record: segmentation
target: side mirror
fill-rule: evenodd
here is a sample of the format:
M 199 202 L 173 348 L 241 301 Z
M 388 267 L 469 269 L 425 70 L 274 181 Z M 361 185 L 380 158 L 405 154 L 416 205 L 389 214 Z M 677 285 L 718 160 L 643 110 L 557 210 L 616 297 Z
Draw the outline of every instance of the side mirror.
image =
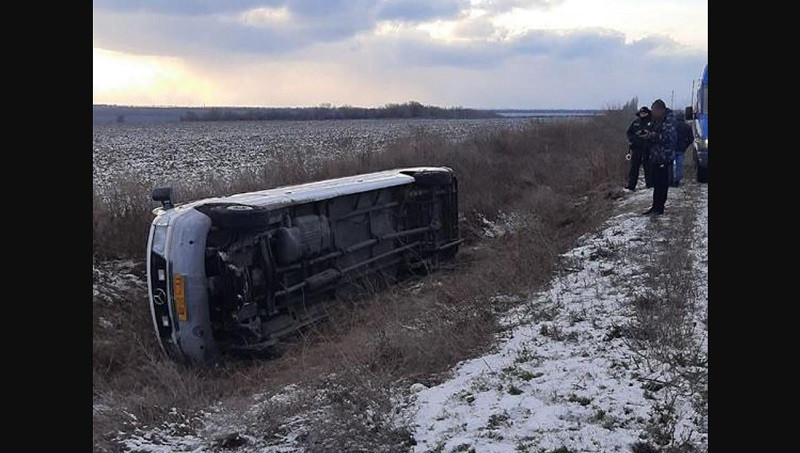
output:
M 173 191 L 172 187 L 162 187 L 153 189 L 152 194 L 152 200 L 161 202 L 164 209 L 170 209 L 174 207 L 173 198 Z
M 693 107 L 689 106 L 685 108 L 685 119 L 688 120 L 694 120 Z

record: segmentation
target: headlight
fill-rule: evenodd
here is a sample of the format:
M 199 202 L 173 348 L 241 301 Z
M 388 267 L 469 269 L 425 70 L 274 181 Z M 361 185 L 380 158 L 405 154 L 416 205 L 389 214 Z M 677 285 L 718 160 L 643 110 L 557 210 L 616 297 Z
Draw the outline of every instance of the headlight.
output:
M 167 231 L 167 225 L 156 225 L 154 228 L 152 243 L 152 251 L 161 256 L 164 257 L 164 250 L 166 241 Z
M 702 139 L 701 142 L 702 146 L 707 149 L 708 147 L 708 139 Z

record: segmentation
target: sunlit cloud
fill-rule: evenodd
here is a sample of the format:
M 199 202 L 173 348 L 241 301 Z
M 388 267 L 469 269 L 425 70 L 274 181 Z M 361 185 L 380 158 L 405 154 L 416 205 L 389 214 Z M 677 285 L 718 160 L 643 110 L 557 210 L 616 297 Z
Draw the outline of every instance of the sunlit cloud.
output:
M 138 56 L 97 48 L 93 48 L 93 103 L 104 103 L 163 105 L 195 105 L 212 104 L 218 101 L 212 86 L 201 76 L 192 72 L 176 58 L 171 58 L 152 56 Z

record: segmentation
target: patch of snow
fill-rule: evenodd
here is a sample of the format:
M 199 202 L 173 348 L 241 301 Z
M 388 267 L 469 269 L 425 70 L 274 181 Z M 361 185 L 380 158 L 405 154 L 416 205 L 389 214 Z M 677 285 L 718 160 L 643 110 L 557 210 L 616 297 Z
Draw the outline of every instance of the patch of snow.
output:
M 416 384 L 411 385 L 409 389 L 411 393 L 418 393 L 422 391 L 427 389 L 427 388 L 424 384 L 418 383 L 414 383 Z
M 273 405 L 294 404 L 299 397 L 297 385 L 290 384 L 271 395 L 263 393 L 253 395 L 240 403 L 237 411 L 219 402 L 191 417 L 179 413 L 175 407 L 170 410 L 171 421 L 163 423 L 159 426 L 146 428 L 136 427 L 132 433 L 121 435 L 118 441 L 123 451 L 142 453 L 184 452 L 200 453 L 215 452 L 224 449 L 243 452 L 281 453 L 297 450 L 297 436 L 301 434 L 304 420 L 300 417 L 296 417 L 279 428 L 285 434 L 275 433 L 270 440 L 250 434 L 252 424 L 257 424 L 268 406 Z M 227 441 L 233 444 L 227 447 L 221 446 Z
M 105 303 L 114 303 L 122 299 L 132 291 L 146 289 L 146 282 L 143 276 L 136 275 L 134 271 L 142 265 L 131 260 L 113 260 L 109 261 L 95 261 L 93 264 L 93 300 Z
M 463 444 L 471 445 L 478 451 L 512 451 L 520 445 L 549 449 L 565 446 L 574 451 L 628 451 L 643 429 L 651 406 L 639 382 L 628 350 L 622 340 L 613 336 L 614 327 L 625 323 L 626 315 L 616 283 L 639 272 L 635 265 L 621 261 L 620 253 L 624 248 L 641 246 L 635 240 L 642 237 L 648 218 L 626 212 L 610 219 L 604 229 L 593 235 L 587 235 L 579 246 L 561 256 L 573 270 L 555 278 L 549 289 L 536 295 L 525 304 L 509 312 L 503 321 L 516 327 L 495 353 L 464 362 L 457 367 L 452 380 L 415 394 L 415 451 L 425 451 L 442 447 L 445 452 Z M 643 203 L 648 194 L 642 192 L 631 195 L 629 199 Z
M 599 231 L 582 236 L 575 248 L 562 255 L 564 271 L 554 278 L 549 288 L 508 312 L 501 321 L 514 329 L 491 354 L 463 362 L 456 367 L 452 378 L 441 384 L 411 395 L 411 408 L 416 445 L 414 451 L 448 451 L 468 445 L 478 451 L 514 451 L 518 448 L 554 449 L 565 447 L 575 452 L 630 451 L 631 444 L 643 440 L 655 402 L 644 390 L 647 372 L 634 359 L 635 353 L 625 344 L 619 329 L 630 320 L 629 299 L 636 296 L 647 273 L 641 261 L 629 259 L 647 247 L 663 246 L 660 242 L 648 243 L 648 228 L 670 219 L 650 218 L 639 215 L 650 205 L 652 192 L 643 190 L 628 195 L 618 204 L 623 212 L 610 218 Z M 695 235 L 706 238 L 698 244 L 698 267 L 701 280 L 707 275 L 707 207 L 707 189 L 702 187 Z M 693 409 L 688 401 L 678 401 L 677 434 L 697 431 L 691 424 Z M 677 207 L 686 201 L 676 192 L 673 204 Z M 664 367 L 656 363 L 654 370 Z
M 523 220 L 520 215 L 513 213 L 507 213 L 500 211 L 494 221 L 489 220 L 481 214 L 478 214 L 479 221 L 483 224 L 483 236 L 490 238 L 496 238 L 515 231 L 522 225 Z
M 695 223 L 695 232 L 694 236 L 696 240 L 693 246 L 692 252 L 694 259 L 693 266 L 697 276 L 697 281 L 700 282 L 696 302 L 695 320 L 696 326 L 696 334 L 701 340 L 701 348 L 703 352 L 708 353 L 708 328 L 707 324 L 708 306 L 708 185 L 701 185 L 698 189 L 700 196 L 698 197 L 697 216 Z

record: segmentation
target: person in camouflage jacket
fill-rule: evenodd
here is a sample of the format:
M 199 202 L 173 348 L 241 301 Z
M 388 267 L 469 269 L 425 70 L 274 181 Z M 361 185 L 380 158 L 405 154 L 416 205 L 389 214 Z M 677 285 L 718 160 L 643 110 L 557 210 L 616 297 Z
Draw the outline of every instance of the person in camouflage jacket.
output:
M 677 139 L 676 120 L 672 110 L 664 107 L 661 113 L 662 117 L 658 118 L 657 114 L 653 112 L 654 119 L 649 138 L 652 144 L 650 151 L 650 159 L 652 163 L 658 165 L 671 163 L 674 158 L 674 154 Z M 658 110 L 657 106 L 652 110 Z M 655 106 L 658 100 L 653 105 Z
M 652 171 L 654 189 L 652 207 L 643 215 L 662 215 L 664 211 L 669 184 L 669 168 L 671 167 L 677 142 L 676 121 L 672 110 L 667 108 L 663 100 L 658 99 L 651 105 L 651 113 L 653 121 L 650 131 L 644 137 L 652 143 L 649 154 Z

